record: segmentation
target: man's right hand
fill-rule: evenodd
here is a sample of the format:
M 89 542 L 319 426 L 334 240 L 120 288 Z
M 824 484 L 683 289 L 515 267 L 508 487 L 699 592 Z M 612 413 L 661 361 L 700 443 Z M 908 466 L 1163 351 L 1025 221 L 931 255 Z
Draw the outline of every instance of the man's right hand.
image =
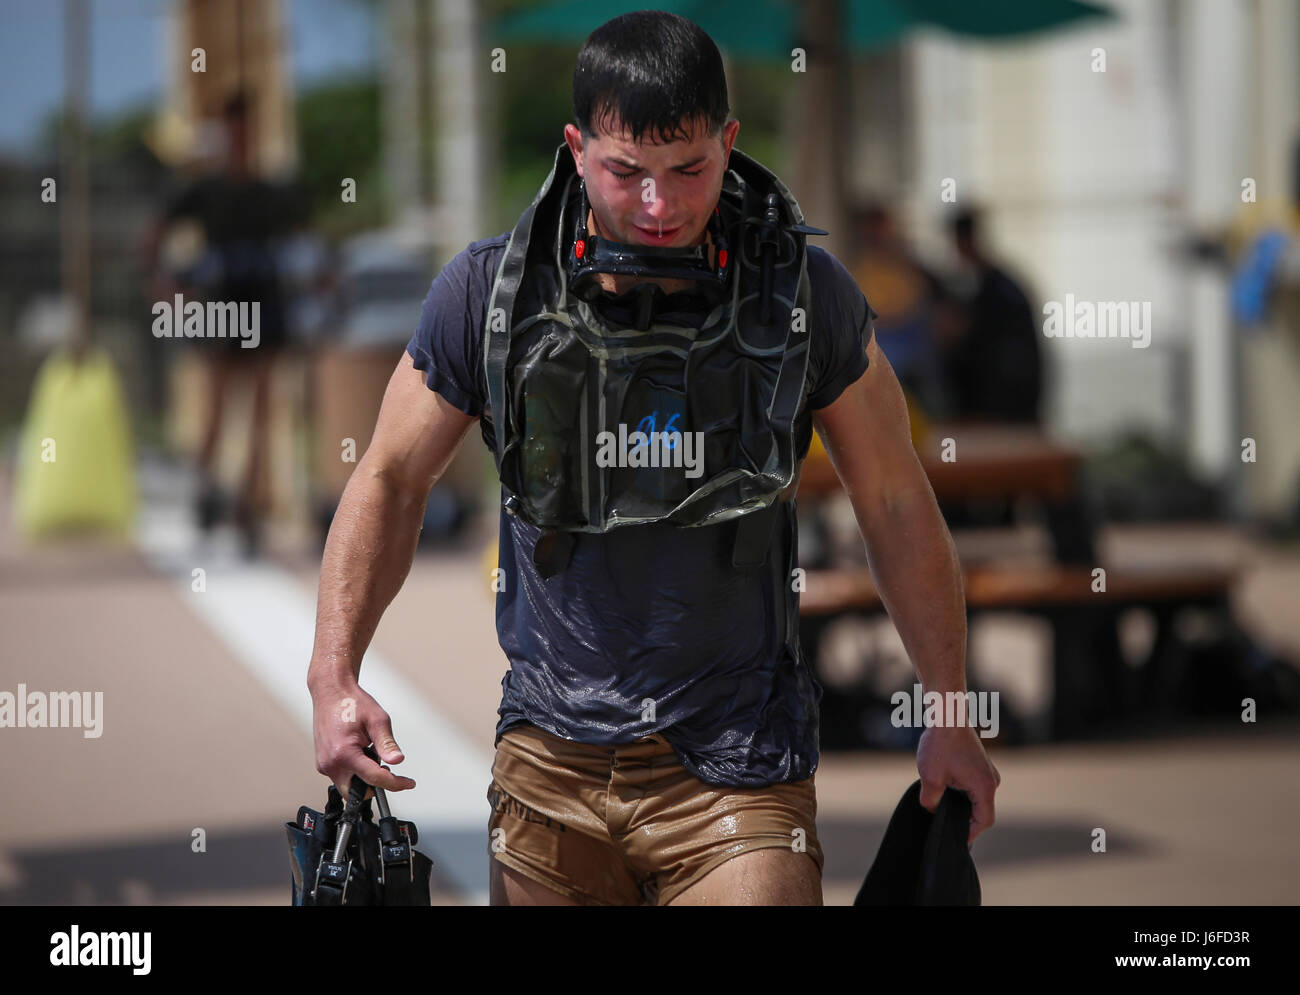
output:
M 400 763 L 405 759 L 392 734 L 390 717 L 382 707 L 356 684 L 331 686 L 313 691 L 313 720 L 317 772 L 329 777 L 346 799 L 354 773 L 368 784 L 389 791 L 407 790 L 417 785 L 413 779 L 395 774 L 366 756 L 363 750 L 373 742 L 381 761 L 391 764 Z M 374 794 L 368 790 L 367 798 Z

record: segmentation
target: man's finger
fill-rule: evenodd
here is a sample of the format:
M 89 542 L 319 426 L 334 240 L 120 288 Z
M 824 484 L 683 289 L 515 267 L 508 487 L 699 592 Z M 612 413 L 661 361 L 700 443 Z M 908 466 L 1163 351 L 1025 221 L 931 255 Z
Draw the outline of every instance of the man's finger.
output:
M 942 799 L 946 787 L 942 782 L 922 780 L 921 790 L 919 796 L 919 801 L 922 807 L 932 814 L 936 812 L 939 804 Z
M 386 717 L 371 721 L 369 730 L 372 740 L 381 760 L 387 763 L 401 763 L 405 758 L 393 735 L 390 720 Z
M 974 791 L 968 792 L 972 805 L 972 816 L 968 843 L 973 842 L 979 835 L 993 824 L 995 816 L 994 811 L 993 793 L 990 787 L 984 786 Z
M 335 786 L 339 789 L 345 803 L 350 799 L 352 775 L 350 773 L 342 783 L 335 782 Z M 374 794 L 373 789 L 367 785 L 367 789 L 362 800 L 372 798 Z
M 407 790 L 416 786 L 416 782 L 412 779 L 394 774 L 362 754 L 358 754 L 353 763 L 353 770 L 369 785 L 393 791 Z

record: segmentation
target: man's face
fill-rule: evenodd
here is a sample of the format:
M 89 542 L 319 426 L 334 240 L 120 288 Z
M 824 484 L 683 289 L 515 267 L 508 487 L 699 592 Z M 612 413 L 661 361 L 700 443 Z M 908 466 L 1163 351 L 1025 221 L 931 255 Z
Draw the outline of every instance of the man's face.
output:
M 680 139 L 667 144 L 650 144 L 646 135 L 641 142 L 631 142 L 617 121 L 611 122 L 614 130 L 585 138 L 574 124 L 566 125 L 565 136 L 580 176 L 584 177 L 587 194 L 599 235 L 623 243 L 682 248 L 702 242 L 706 225 L 718 201 L 726 168 L 740 123 L 731 119 L 722 129 L 721 138 L 708 135 L 700 125 L 689 132 L 690 141 Z

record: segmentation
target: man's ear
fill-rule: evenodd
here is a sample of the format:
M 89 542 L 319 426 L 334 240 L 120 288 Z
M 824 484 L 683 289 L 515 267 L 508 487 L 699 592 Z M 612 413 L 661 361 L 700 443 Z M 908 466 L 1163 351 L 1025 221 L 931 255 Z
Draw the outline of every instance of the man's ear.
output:
M 581 131 L 574 124 L 566 124 L 564 131 L 564 136 L 574 160 L 578 175 L 585 178 L 583 159 L 583 145 Z
M 733 118 L 725 124 L 723 131 L 723 139 L 725 158 L 728 160 L 740 128 L 740 122 Z

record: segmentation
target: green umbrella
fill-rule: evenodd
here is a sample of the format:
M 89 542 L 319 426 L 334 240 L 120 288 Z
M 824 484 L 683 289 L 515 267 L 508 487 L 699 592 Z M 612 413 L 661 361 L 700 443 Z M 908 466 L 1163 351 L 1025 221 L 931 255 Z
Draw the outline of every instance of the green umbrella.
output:
M 1110 18 L 1115 15 L 1108 8 L 1079 0 L 981 0 L 977 4 L 966 0 L 846 0 L 844 7 L 847 20 L 845 34 L 850 50 L 869 50 L 896 42 L 908 30 L 921 26 L 939 27 L 959 35 L 990 38 L 1022 35 L 1057 27 L 1091 17 Z
M 1113 17 L 1110 9 L 1078 0 L 923 0 L 842 0 L 843 35 L 850 50 L 870 50 L 896 41 L 908 31 L 919 26 L 939 27 L 964 36 L 1007 37 L 1038 31 L 1090 17 Z M 684 16 L 699 25 L 730 55 L 788 60 L 791 49 L 800 43 L 799 16 L 795 5 L 784 0 L 666 0 L 656 8 Z M 501 17 L 489 35 L 496 41 L 529 40 L 580 41 L 605 22 L 618 15 L 645 8 L 645 0 L 615 0 L 597 5 L 581 0 L 562 0 Z
M 797 16 L 793 6 L 781 0 L 668 0 L 653 8 L 675 13 L 696 23 L 730 54 L 761 58 L 788 58 L 796 32 Z M 598 4 L 583 0 L 562 0 L 502 17 L 489 35 L 495 41 L 530 40 L 581 41 L 599 26 L 619 15 L 648 8 L 646 0 L 612 0 Z

